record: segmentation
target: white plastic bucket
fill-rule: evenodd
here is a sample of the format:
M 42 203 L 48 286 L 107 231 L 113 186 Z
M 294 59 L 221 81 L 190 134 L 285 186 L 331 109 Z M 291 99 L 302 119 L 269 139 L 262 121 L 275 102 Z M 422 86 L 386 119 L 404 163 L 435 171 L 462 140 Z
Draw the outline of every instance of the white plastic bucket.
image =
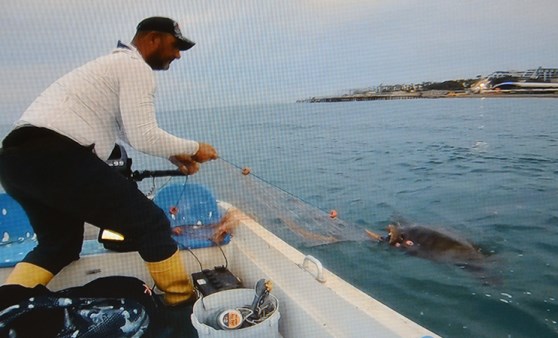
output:
M 227 338 L 238 337 L 252 337 L 256 338 L 265 337 L 281 337 L 278 330 L 278 322 L 280 317 L 278 300 L 272 294 L 270 298 L 275 306 L 275 311 L 271 316 L 262 322 L 255 325 L 244 328 L 232 330 L 226 330 L 216 329 L 208 324 L 213 322 L 217 313 L 221 310 L 226 309 L 234 309 L 240 307 L 250 306 L 254 298 L 255 294 L 254 289 L 233 289 L 215 293 L 205 297 L 198 299 L 194 305 L 191 317 L 192 322 L 198 333 L 199 337 L 223 337 Z

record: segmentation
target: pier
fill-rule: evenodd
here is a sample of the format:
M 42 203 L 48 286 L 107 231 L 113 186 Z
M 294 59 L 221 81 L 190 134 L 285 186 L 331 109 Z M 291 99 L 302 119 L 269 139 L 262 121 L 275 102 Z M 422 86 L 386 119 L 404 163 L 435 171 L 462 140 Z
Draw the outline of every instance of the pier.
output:
M 340 102 L 363 101 L 390 100 L 426 99 L 430 99 L 452 97 L 461 97 L 467 95 L 466 93 L 449 91 L 432 90 L 430 91 L 422 91 L 410 92 L 400 91 L 380 93 L 371 92 L 360 94 L 349 94 L 338 96 L 314 97 L 307 99 L 297 101 L 300 102 L 314 103 L 327 102 Z
M 313 98 L 308 99 L 303 101 L 306 102 L 314 103 L 323 102 L 340 102 L 363 101 L 388 100 L 414 99 L 424 98 L 419 94 L 400 94 L 386 93 L 388 94 L 356 95 L 348 95 L 327 97 Z

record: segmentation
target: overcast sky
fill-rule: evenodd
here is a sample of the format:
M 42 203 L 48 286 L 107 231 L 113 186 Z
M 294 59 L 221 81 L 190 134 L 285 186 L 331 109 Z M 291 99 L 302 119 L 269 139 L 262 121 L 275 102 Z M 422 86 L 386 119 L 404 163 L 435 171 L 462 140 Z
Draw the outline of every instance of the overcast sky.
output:
M 172 17 L 180 23 L 184 35 L 197 42 L 196 46 L 172 64 L 168 72 L 158 72 L 158 106 L 162 109 L 179 109 L 259 103 L 293 102 L 298 99 L 344 92 L 349 89 L 369 87 L 381 84 L 412 83 L 474 77 L 498 70 L 522 70 L 539 67 L 558 67 L 558 1 L 552 0 L 454 0 L 367 0 L 255 0 L 251 1 L 223 0 L 103 0 L 81 1 L 59 0 L 19 0 L 3 2 L 0 14 L 0 115 L 17 117 L 43 89 L 60 76 L 85 62 L 110 52 L 118 40 L 130 41 L 138 22 L 148 16 L 160 15 Z

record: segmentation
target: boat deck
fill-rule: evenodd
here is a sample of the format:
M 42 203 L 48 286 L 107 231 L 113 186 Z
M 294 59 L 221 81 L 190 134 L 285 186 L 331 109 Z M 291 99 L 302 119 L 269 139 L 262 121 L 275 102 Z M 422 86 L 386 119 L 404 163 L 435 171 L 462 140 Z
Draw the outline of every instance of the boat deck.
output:
M 272 294 L 278 298 L 281 317 L 279 324 L 279 331 L 283 337 L 304 337 L 309 336 L 332 337 L 351 337 L 362 336 L 362 332 L 373 333 L 375 337 L 437 337 L 437 335 L 422 327 L 359 290 L 321 266 L 320 262 L 311 259 L 264 228 L 244 214 L 231 242 L 219 248 L 212 247 L 181 251 L 189 272 L 194 273 L 204 269 L 227 265 L 232 272 L 241 279 L 244 287 L 251 288 L 261 278 L 270 279 L 273 283 Z M 153 283 L 139 255 L 135 252 L 121 253 L 101 251 L 93 254 L 86 255 L 61 271 L 49 284 L 50 289 L 57 290 L 83 284 L 100 277 L 115 275 L 127 275 L 136 277 L 149 283 Z M 187 308 L 168 314 L 168 320 L 187 317 L 191 310 Z M 89 227 L 86 236 L 88 243 L 93 244 L 96 240 L 96 230 Z M 11 268 L 1 268 L 0 279 L 5 279 Z M 179 320 L 176 324 L 183 325 Z M 184 330 L 192 329 L 187 326 Z

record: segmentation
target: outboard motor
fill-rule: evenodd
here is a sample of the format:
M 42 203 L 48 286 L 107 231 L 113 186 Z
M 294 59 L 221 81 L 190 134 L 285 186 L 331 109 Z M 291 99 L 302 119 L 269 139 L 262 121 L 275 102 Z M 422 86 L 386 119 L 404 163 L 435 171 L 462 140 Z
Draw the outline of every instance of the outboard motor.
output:
M 132 159 L 128 157 L 126 150 L 123 146 L 119 144 L 115 144 L 115 146 L 112 151 L 109 157 L 105 162 L 111 167 L 112 167 L 126 177 L 129 178 L 132 176 L 132 168 L 131 170 L 132 163 Z

